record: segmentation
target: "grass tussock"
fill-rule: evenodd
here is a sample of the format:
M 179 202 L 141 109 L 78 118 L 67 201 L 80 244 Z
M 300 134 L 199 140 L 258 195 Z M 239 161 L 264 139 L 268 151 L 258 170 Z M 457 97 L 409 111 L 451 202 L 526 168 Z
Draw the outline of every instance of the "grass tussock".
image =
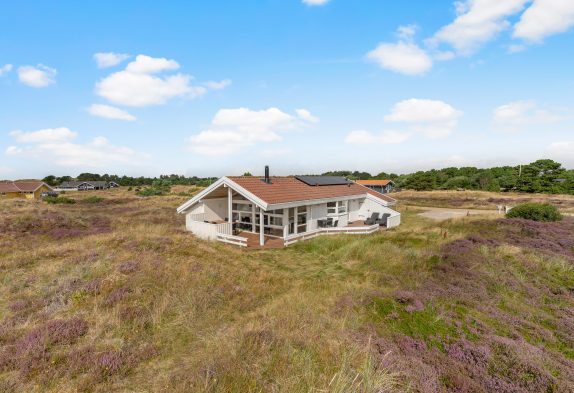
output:
M 175 214 L 175 208 L 187 198 L 173 193 L 159 198 L 139 198 L 122 189 L 74 195 L 77 205 L 50 205 L 29 201 L 0 201 L 0 391 L 91 392 L 127 391 L 212 392 L 487 392 L 570 391 L 574 389 L 574 220 L 567 218 L 554 224 L 516 219 L 488 220 L 472 217 L 435 224 L 405 210 L 401 228 L 368 236 L 324 236 L 281 250 L 251 251 L 200 241 L 184 231 L 184 218 Z

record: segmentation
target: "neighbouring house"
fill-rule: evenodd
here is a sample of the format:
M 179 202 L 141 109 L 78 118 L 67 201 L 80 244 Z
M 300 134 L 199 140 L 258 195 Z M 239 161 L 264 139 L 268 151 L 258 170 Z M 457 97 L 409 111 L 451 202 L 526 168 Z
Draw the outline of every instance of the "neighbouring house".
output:
M 396 204 L 396 200 L 342 177 L 318 176 L 270 177 L 267 167 L 264 178 L 250 176 L 246 177 L 229 176 L 221 178 L 178 208 L 177 213 L 186 215 L 186 228 L 200 238 L 219 241 L 240 246 L 284 246 L 322 234 L 366 234 L 376 232 L 382 227 L 391 228 L 400 225 L 401 215 L 390 207 Z
M 116 182 L 98 181 L 69 181 L 67 182 L 63 182 L 58 188 L 59 190 L 70 191 L 78 191 L 95 190 L 99 190 L 111 188 L 120 186 Z
M 11 199 L 15 198 L 24 199 L 39 199 L 43 192 L 50 192 L 54 190 L 44 182 L 36 180 L 20 180 L 16 181 L 0 181 L 0 199 Z
M 391 192 L 394 188 L 394 183 L 390 180 L 356 180 L 356 183 L 364 186 L 374 191 L 384 194 Z

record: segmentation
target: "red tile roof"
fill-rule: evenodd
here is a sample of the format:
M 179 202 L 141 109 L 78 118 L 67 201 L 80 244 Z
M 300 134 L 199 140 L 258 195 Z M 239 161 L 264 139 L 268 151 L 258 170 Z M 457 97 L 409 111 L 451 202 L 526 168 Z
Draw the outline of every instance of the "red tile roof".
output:
M 0 192 L 33 192 L 43 185 L 45 185 L 45 183 L 41 181 L 31 180 L 19 180 L 17 181 L 0 181 Z
M 0 182 L 0 191 L 1 193 L 14 192 L 18 192 L 22 191 L 11 181 L 7 182 L 8 181 L 4 181 Z
M 367 186 L 384 186 L 388 185 L 391 181 L 392 180 L 356 180 L 356 183 Z
M 238 177 L 232 176 L 228 178 L 267 203 L 272 205 L 277 204 L 301 201 L 332 198 L 352 196 L 363 196 L 368 193 L 388 202 L 395 202 L 394 199 L 373 191 L 361 185 L 354 183 L 344 185 L 311 186 L 293 177 L 271 177 L 271 184 L 264 183 L 260 177 Z
M 26 192 L 32 192 L 36 190 L 40 187 L 45 184 L 45 183 L 41 181 L 27 180 L 19 180 L 14 182 L 15 184 L 21 191 Z

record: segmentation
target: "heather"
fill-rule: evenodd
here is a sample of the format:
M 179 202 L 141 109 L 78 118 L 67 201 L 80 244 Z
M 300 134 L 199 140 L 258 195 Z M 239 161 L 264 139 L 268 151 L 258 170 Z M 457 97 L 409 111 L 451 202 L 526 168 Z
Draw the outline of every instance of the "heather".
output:
M 249 251 L 197 240 L 183 230 L 184 218 L 175 214 L 175 208 L 186 199 L 180 188 L 160 197 L 139 197 L 124 189 L 73 194 L 78 204 L 54 205 L 31 201 L 0 201 L 0 392 L 99 392 L 122 391 L 153 392 L 313 392 L 573 392 L 574 388 L 574 220 L 567 216 L 560 223 L 474 216 L 437 223 L 418 216 L 416 208 L 402 208 L 403 226 L 368 236 L 337 236 L 321 237 L 280 250 Z

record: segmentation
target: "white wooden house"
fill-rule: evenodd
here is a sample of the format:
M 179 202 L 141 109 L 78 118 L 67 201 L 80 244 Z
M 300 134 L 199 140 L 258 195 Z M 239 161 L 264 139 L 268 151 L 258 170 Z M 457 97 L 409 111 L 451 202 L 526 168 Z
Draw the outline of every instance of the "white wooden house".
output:
M 284 246 L 322 234 L 346 233 L 351 234 L 364 234 L 376 232 L 382 227 L 391 228 L 400 225 L 400 213 L 390 208 L 397 203 L 394 199 L 341 177 L 312 176 L 290 177 L 268 177 L 268 168 L 264 178 L 254 177 L 223 177 L 178 208 L 176 212 L 186 215 L 186 228 L 200 238 L 214 240 L 244 246 L 255 240 L 260 247 L 272 243 Z

